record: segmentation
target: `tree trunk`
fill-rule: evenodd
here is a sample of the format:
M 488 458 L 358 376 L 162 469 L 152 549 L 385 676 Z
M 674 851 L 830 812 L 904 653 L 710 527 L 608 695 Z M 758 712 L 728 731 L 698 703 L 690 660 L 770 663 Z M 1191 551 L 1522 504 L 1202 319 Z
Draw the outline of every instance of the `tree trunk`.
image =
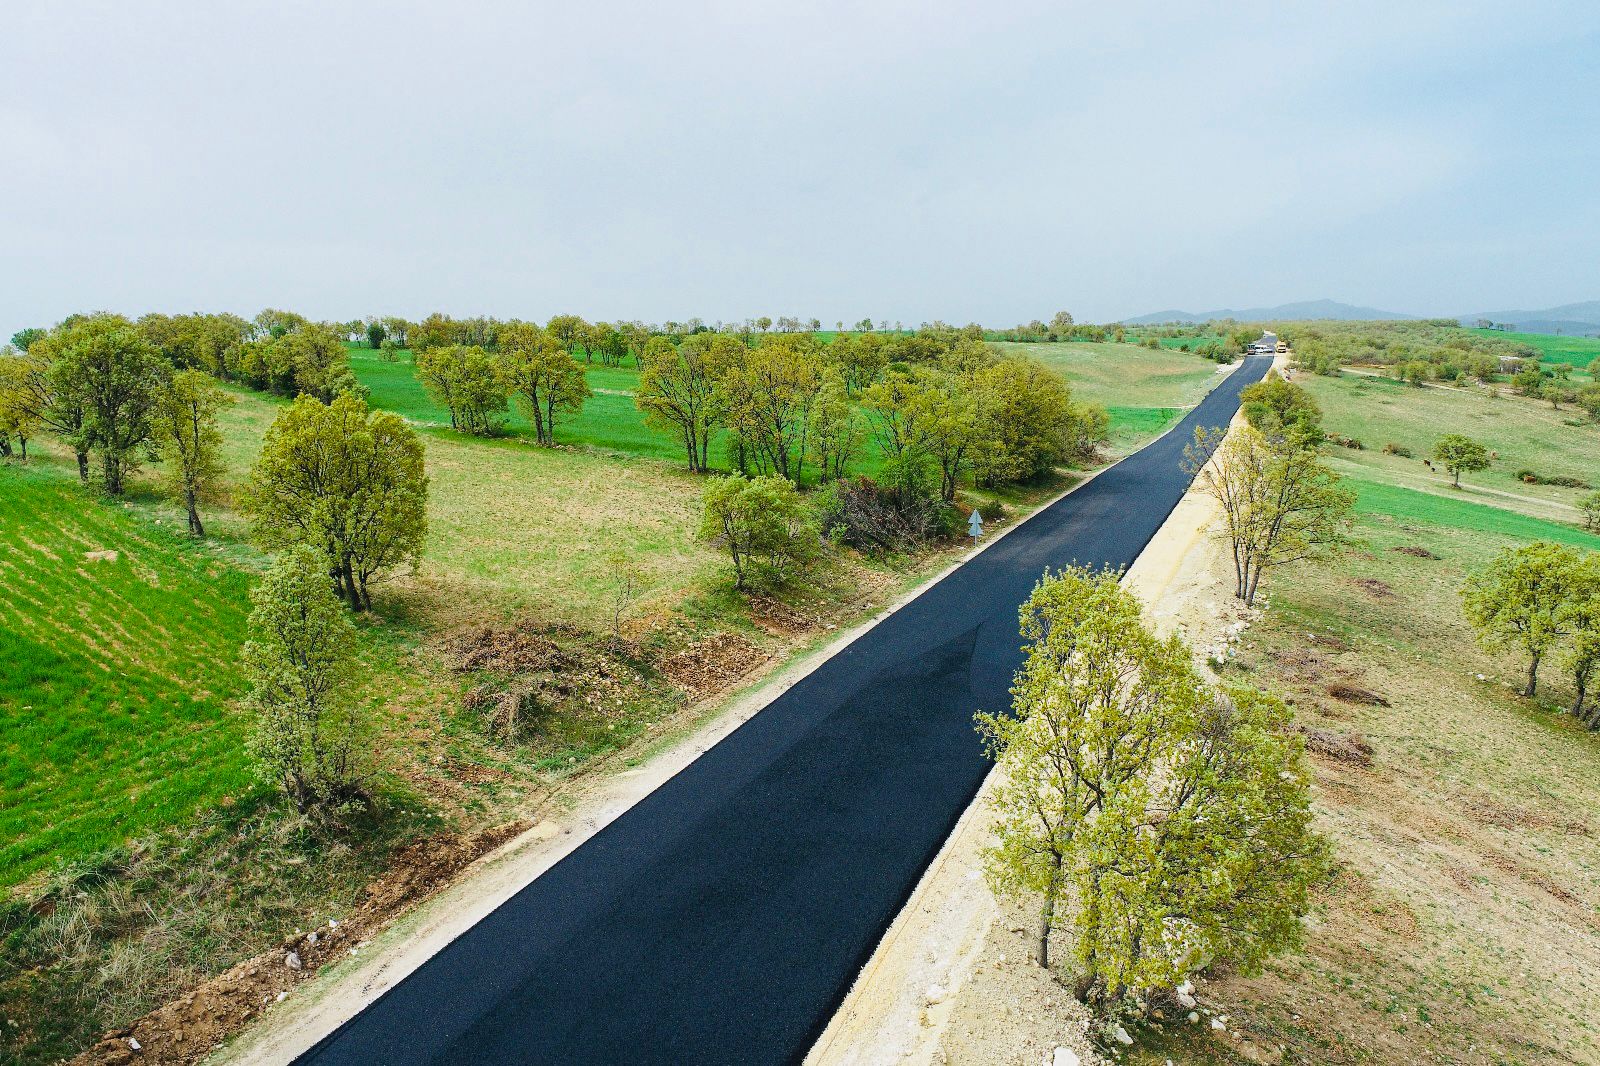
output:
M 1061 876 L 1062 856 L 1056 853 L 1052 858 L 1052 867 L 1051 876 L 1046 888 L 1045 897 L 1040 916 L 1039 936 L 1036 957 L 1038 963 L 1043 969 L 1049 970 L 1049 940 L 1052 929 Z
M 103 465 L 104 487 L 109 494 L 118 496 L 122 495 L 123 487 L 122 464 L 118 458 L 107 452 L 103 458 Z
M 188 526 L 190 534 L 199 539 L 204 539 L 205 531 L 198 514 L 196 496 L 194 490 L 186 490 L 186 500 L 188 519 Z
M 76 456 L 79 474 L 81 482 L 87 483 L 89 477 L 88 468 L 88 454 L 87 450 L 76 451 Z
M 1570 713 L 1581 721 L 1584 721 L 1583 708 L 1586 696 L 1587 678 L 1579 674 L 1575 679 L 1576 694 Z
M 1531 656 L 1526 685 L 1522 695 L 1527 698 L 1531 698 L 1536 694 L 1537 674 L 1541 656 L 1536 653 Z

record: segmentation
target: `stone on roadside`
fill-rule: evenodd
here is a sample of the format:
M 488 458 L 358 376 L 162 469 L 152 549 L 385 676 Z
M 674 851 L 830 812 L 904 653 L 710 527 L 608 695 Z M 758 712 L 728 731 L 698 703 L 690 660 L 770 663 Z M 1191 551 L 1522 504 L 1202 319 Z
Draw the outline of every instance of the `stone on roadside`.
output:
M 298 971 L 302 968 L 303 964 L 301 959 L 297 952 L 290 951 L 286 954 L 284 962 L 287 968 Z
M 1045 1066 L 1080 1066 L 1080 1058 L 1077 1053 L 1063 1046 L 1057 1046 Z

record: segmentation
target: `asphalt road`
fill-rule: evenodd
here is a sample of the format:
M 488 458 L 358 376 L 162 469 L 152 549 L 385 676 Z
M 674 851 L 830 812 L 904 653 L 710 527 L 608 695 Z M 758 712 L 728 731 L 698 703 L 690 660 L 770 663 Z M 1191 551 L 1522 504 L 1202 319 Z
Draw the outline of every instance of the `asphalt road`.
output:
M 867 632 L 447 947 L 298 1061 L 316 1066 L 430 1063 L 642 1064 L 788 1063 L 804 1058 L 989 770 L 971 720 L 976 709 L 1003 709 L 1021 655 L 1017 611 L 1044 569 L 1073 562 L 1118 568 L 1130 565 L 1187 488 L 1180 457 L 1196 425 L 1223 426 L 1236 410 L 1238 389 L 1264 375 L 1271 360 L 1258 357 L 1229 376 L 1173 431 L 1041 512 Z

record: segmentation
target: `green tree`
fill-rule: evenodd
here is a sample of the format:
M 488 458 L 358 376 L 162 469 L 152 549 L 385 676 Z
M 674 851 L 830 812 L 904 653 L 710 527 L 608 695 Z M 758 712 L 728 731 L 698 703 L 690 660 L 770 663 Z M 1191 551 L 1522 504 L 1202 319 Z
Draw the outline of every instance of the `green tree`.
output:
M 1203 489 L 1216 498 L 1223 512 L 1223 534 L 1229 542 L 1236 575 L 1236 596 L 1253 606 L 1262 575 L 1271 569 L 1320 555 L 1346 541 L 1354 504 L 1354 493 L 1341 486 L 1339 476 L 1321 462 L 1316 449 L 1304 447 L 1288 437 L 1270 438 L 1247 424 L 1233 431 L 1197 429 L 1194 442 L 1185 451 L 1185 470 L 1196 475 Z
M 1447 434 L 1439 439 L 1432 452 L 1432 458 L 1444 465 L 1453 478 L 1453 487 L 1459 488 L 1461 473 L 1486 469 L 1491 464 L 1487 448 L 1479 442 L 1460 434 Z
M 1029 652 L 1013 686 L 1014 714 L 979 714 L 978 727 L 1004 772 L 994 796 L 998 842 L 985 856 L 990 883 L 1003 895 L 1035 894 L 1041 901 L 1037 959 L 1049 967 L 1051 932 L 1071 925 L 1079 970 L 1078 996 L 1103 1009 L 1124 997 L 1175 986 L 1201 965 L 1227 961 L 1248 972 L 1270 954 L 1297 944 L 1310 886 L 1326 873 L 1326 844 L 1310 829 L 1308 779 L 1299 742 L 1287 736 L 1288 711 L 1280 701 L 1245 689 L 1214 693 L 1198 677 L 1188 650 L 1177 638 L 1159 639 L 1144 625 L 1137 601 L 1110 573 L 1071 568 L 1041 581 L 1020 613 Z
M 357 386 L 348 362 L 348 354 L 342 338 L 330 328 L 308 323 L 282 333 L 272 333 L 265 339 L 248 342 L 239 351 L 238 366 L 241 376 L 252 386 L 290 397 L 307 394 L 327 403 L 340 394 L 357 390 Z M 279 321 L 271 328 L 276 329 L 283 325 Z
M 324 557 L 307 546 L 292 547 L 279 558 L 252 593 L 253 607 L 241 656 L 251 687 L 244 706 L 255 715 L 255 732 L 250 746 L 262 777 L 282 789 L 300 812 L 331 811 L 365 798 L 360 754 L 367 729 L 360 707 L 350 694 L 355 662 L 355 630 L 330 589 Z
M 1523 695 L 1531 698 L 1537 691 L 1537 676 L 1541 662 L 1566 633 L 1565 611 L 1581 578 L 1580 557 L 1575 549 L 1543 540 L 1518 548 L 1503 549 L 1487 567 L 1471 575 L 1462 590 L 1465 614 L 1483 644 L 1491 648 L 1515 648 L 1529 659 Z
M 59 328 L 42 338 L 36 339 L 26 354 L 6 357 L 7 369 L 6 382 L 8 406 L 13 406 L 18 418 L 58 433 L 73 449 L 81 483 L 88 481 L 90 442 L 83 429 L 86 412 L 85 398 L 79 392 L 62 389 L 62 376 L 55 371 L 61 336 L 66 330 Z
M 848 388 L 843 377 L 835 367 L 824 370 L 822 384 L 813 411 L 809 439 L 813 460 L 822 478 L 832 480 L 843 478 L 850 463 L 859 454 L 865 435 L 861 417 L 851 402 Z
M 30 391 L 34 362 L 29 356 L 8 348 L 0 351 L 0 455 L 12 456 L 11 439 L 16 438 L 21 460 L 28 459 L 28 442 L 33 439 L 42 423 L 30 401 Z
M 981 444 L 973 460 L 974 475 L 980 484 L 991 485 L 1025 481 L 1041 476 L 1059 464 L 1088 462 L 1106 437 L 1109 422 L 1104 410 L 1073 402 L 1067 382 L 1034 359 L 1004 358 L 978 372 L 976 379 L 981 414 L 976 432 Z
M 355 610 L 370 609 L 369 582 L 399 566 L 419 562 L 427 535 L 427 481 L 420 438 L 399 416 L 387 411 L 369 412 L 363 399 L 346 392 L 327 405 L 305 394 L 281 411 L 268 430 L 245 497 L 255 539 L 270 551 L 302 543 L 325 553 L 325 573 L 331 576 L 339 595 Z
M 1585 529 L 1592 530 L 1600 529 L 1600 492 L 1596 492 L 1584 497 L 1579 506 L 1585 518 Z
M 25 353 L 29 351 L 34 342 L 46 336 L 47 330 L 36 327 L 29 327 L 18 331 L 11 336 L 11 344 L 18 350 Z
M 712 367 L 717 364 L 719 350 L 744 347 L 737 339 L 721 334 L 696 334 L 675 347 L 663 337 L 649 338 L 639 358 L 641 369 L 635 394 L 635 405 L 643 412 L 647 426 L 675 435 L 685 449 L 689 470 L 696 472 L 709 470 L 708 455 L 711 438 L 723 417 L 723 399 L 713 380 Z
M 809 450 L 807 439 L 813 408 L 822 387 L 819 344 L 811 334 L 778 333 L 765 336 L 754 349 L 729 349 L 716 368 L 718 393 L 727 425 L 745 451 L 734 456 L 742 472 L 751 464 L 761 473 L 772 472 L 799 484 Z
M 1585 385 L 1577 390 L 1573 399 L 1592 421 L 1600 421 L 1600 380 Z
M 81 459 L 91 448 L 99 451 L 105 491 L 116 496 L 122 494 L 126 476 L 137 469 L 150 448 L 154 414 L 172 367 L 134 325 L 118 315 L 92 315 L 62 330 L 53 351 L 54 360 L 49 369 L 52 392 L 81 414 L 81 424 L 68 439 Z
M 1274 369 L 1262 380 L 1246 387 L 1240 393 L 1241 408 L 1250 425 L 1266 434 L 1294 432 L 1305 442 L 1320 438 L 1322 412 L 1309 391 L 1283 379 Z
M 1569 712 L 1592 730 L 1600 728 L 1600 701 L 1592 701 L 1594 706 L 1586 708 L 1586 702 L 1596 672 L 1600 667 L 1600 552 L 1585 552 L 1574 574 L 1573 588 L 1561 610 L 1560 624 L 1567 634 L 1570 641 L 1563 660 L 1574 685 L 1574 700 Z
M 818 535 L 794 484 L 782 476 L 747 477 L 737 473 L 711 482 L 706 488 L 699 536 L 727 548 L 734 568 L 736 588 L 745 589 L 754 584 L 781 584 L 808 566 L 817 552 Z
M 163 393 L 155 415 L 157 445 L 167 466 L 168 481 L 185 502 L 189 533 L 203 539 L 205 531 L 198 512 L 198 504 L 220 479 L 225 469 L 220 456 L 222 438 L 218 425 L 218 413 L 237 402 L 205 372 L 192 369 L 178 372 Z
M 534 424 L 538 443 L 553 446 L 558 418 L 577 414 L 592 393 L 582 367 L 565 347 L 560 344 L 553 333 L 533 334 L 537 327 L 517 331 L 509 336 L 502 330 L 500 347 L 506 381 Z
M 366 325 L 365 331 L 369 342 L 369 347 L 374 350 L 378 350 L 387 336 L 387 328 L 380 320 L 371 320 Z
M 447 345 L 428 348 L 418 352 L 415 361 L 417 376 L 430 396 L 450 410 L 451 427 L 478 436 L 492 436 L 502 428 L 504 414 L 507 408 L 509 388 L 501 361 L 479 346 Z

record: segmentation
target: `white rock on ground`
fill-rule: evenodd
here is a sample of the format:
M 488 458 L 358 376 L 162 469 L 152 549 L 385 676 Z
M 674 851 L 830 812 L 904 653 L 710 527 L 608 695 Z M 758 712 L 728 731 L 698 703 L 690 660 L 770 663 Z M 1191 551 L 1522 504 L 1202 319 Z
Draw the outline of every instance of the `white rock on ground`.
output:
M 1077 1053 L 1065 1047 L 1057 1046 L 1054 1050 L 1049 1062 L 1044 1066 L 1080 1066 L 1080 1059 Z
M 291 951 L 287 953 L 284 961 L 286 966 L 292 970 L 300 970 L 302 967 L 302 961 L 297 952 Z
M 1117 1025 L 1113 1031 L 1113 1037 L 1117 1042 L 1130 1047 L 1134 1042 L 1132 1037 L 1123 1026 Z

